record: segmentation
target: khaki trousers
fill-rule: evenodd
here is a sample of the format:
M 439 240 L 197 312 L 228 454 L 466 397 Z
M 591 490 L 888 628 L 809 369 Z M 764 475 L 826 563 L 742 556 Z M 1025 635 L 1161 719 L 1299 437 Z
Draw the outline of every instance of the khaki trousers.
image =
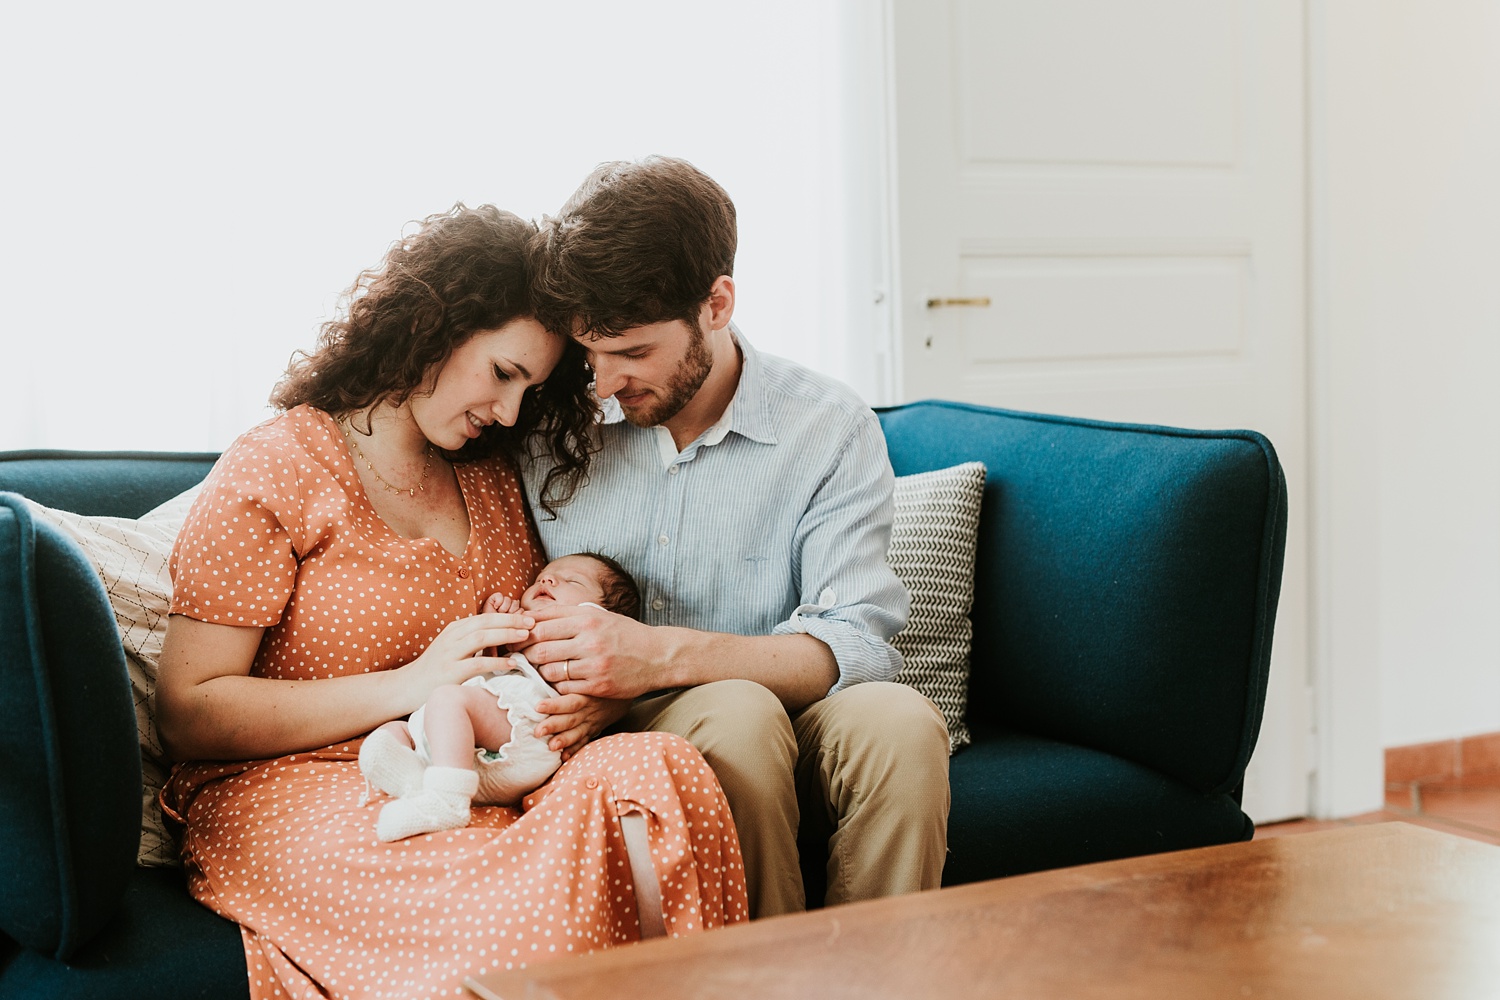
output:
M 949 804 L 948 739 L 944 721 L 932 702 L 905 685 L 873 682 L 854 685 L 808 707 L 792 718 L 769 689 L 748 680 L 726 680 L 639 699 L 614 729 L 626 731 L 667 731 L 683 736 L 698 748 L 713 768 L 730 804 L 744 858 L 752 918 L 804 910 L 805 899 L 797 853 L 798 828 L 828 843 L 826 906 L 939 887 L 945 856 Z

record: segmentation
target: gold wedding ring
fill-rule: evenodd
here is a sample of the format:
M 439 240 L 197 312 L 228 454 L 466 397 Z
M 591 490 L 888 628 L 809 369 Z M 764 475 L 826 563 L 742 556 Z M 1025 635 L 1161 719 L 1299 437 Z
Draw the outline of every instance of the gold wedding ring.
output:
M 570 670 L 571 660 L 569 659 L 564 662 L 565 680 L 567 681 L 571 681 L 571 677 Z

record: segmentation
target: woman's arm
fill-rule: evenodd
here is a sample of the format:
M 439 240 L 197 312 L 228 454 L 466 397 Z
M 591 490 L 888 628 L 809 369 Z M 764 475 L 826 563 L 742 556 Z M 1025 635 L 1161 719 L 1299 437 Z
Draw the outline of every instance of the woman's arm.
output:
M 524 641 L 533 622 L 528 615 L 482 614 L 450 623 L 415 661 L 395 669 L 305 681 L 274 680 L 249 676 L 264 629 L 206 623 L 180 615 L 170 616 L 159 665 L 155 697 L 158 732 L 168 757 L 175 760 L 262 759 L 317 748 L 362 735 L 383 723 L 414 711 L 434 688 L 442 684 L 458 684 L 472 676 L 503 668 L 501 659 L 477 654 L 486 648 Z

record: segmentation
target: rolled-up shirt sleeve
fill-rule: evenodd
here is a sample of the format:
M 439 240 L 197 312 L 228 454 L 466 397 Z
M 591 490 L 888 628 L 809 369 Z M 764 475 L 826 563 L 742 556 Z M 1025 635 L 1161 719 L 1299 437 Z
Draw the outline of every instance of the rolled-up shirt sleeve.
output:
M 903 664 L 901 657 L 890 641 L 908 622 L 910 594 L 890 568 L 887 558 L 894 515 L 894 477 L 877 417 L 868 412 L 859 419 L 839 448 L 832 452 L 826 473 L 794 534 L 794 560 L 800 567 L 801 604 L 773 630 L 775 634 L 807 633 L 824 642 L 834 654 L 840 674 L 829 695 L 860 682 L 893 680 Z

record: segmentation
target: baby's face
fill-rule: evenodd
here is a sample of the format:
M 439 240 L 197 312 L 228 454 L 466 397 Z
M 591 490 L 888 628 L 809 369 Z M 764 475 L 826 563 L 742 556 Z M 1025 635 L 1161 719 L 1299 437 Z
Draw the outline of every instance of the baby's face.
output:
M 603 604 L 604 590 L 601 578 L 605 569 L 596 560 L 578 556 L 567 556 L 552 561 L 543 568 L 532 585 L 521 595 L 520 606 L 526 610 L 553 603 L 576 605 L 587 603 Z

